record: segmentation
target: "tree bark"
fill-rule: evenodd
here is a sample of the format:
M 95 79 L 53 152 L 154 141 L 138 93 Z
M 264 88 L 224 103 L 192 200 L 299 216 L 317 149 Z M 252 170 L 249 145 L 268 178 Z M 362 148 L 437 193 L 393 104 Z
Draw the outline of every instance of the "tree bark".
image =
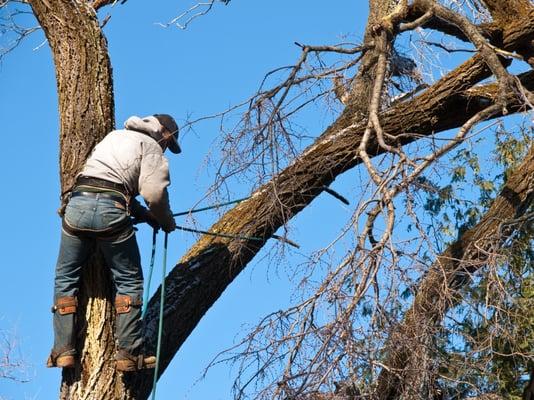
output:
M 34 13 L 45 33 L 52 50 L 55 66 L 59 106 L 60 124 L 60 169 L 61 187 L 62 193 L 71 187 L 77 174 L 95 145 L 114 127 L 114 109 L 112 75 L 111 66 L 107 49 L 107 43 L 100 29 L 94 10 L 84 2 L 49 0 L 31 0 L 30 4 Z
M 363 55 L 357 75 L 352 80 L 349 97 L 347 103 L 352 104 L 353 112 L 356 118 L 363 119 L 367 116 L 369 103 L 375 76 L 376 66 L 380 51 L 378 48 L 371 48 Z M 387 17 L 396 7 L 400 0 L 369 0 L 369 14 L 363 40 L 365 44 L 373 44 L 375 27 L 380 26 L 383 19 Z
M 493 20 L 504 25 L 508 25 L 515 20 L 519 19 L 526 19 L 532 11 L 532 3 L 528 0 L 482 0 L 482 1 L 492 16 Z
M 60 119 L 60 176 L 62 193 L 70 189 L 77 174 L 95 145 L 114 127 L 114 105 L 111 63 L 108 56 L 107 43 L 102 33 L 94 10 L 86 2 L 54 0 L 31 0 L 30 4 L 34 13 L 45 33 L 51 48 L 55 65 Z M 74 370 L 63 370 L 60 399 L 118 399 L 126 397 L 126 393 L 111 364 L 114 349 L 113 326 L 114 318 L 109 300 L 112 287 L 108 269 L 104 265 L 102 257 L 96 254 L 84 268 L 81 291 L 78 296 L 80 303 L 77 316 L 79 330 L 77 347 L 82 363 Z
M 377 380 L 376 398 L 382 400 L 397 399 L 402 392 L 402 399 L 417 399 L 425 397 L 415 397 L 413 392 L 425 371 L 421 371 L 421 360 L 426 358 L 433 350 L 431 343 L 447 311 L 461 299 L 459 290 L 470 282 L 470 276 L 486 264 L 489 254 L 498 254 L 500 245 L 513 231 L 506 232 L 503 226 L 506 222 L 522 215 L 534 201 L 534 147 L 533 145 L 524 161 L 510 176 L 501 192 L 492 204 L 489 210 L 476 226 L 468 230 L 441 255 L 431 267 L 419 286 L 413 305 L 407 312 L 403 321 L 393 331 L 385 348 L 387 356 L 383 363 L 384 367 Z

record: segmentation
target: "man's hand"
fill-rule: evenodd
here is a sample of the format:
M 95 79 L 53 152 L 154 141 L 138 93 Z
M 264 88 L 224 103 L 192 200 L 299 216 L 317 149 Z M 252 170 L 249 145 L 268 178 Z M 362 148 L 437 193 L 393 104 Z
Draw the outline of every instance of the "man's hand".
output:
M 175 230 L 176 228 L 176 224 L 174 218 L 172 218 L 172 223 L 168 224 L 170 225 L 162 226 L 162 228 L 165 233 L 169 233 Z
M 162 227 L 160 225 L 154 216 L 150 211 L 147 211 L 144 217 L 144 222 L 145 222 L 157 231 Z

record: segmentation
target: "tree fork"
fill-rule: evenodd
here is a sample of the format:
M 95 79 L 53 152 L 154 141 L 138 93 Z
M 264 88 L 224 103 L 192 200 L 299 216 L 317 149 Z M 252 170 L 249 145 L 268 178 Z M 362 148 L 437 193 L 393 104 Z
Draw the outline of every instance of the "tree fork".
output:
M 369 103 L 375 75 L 376 62 L 380 53 L 374 48 L 365 52 L 361 60 L 357 75 L 353 78 L 347 102 L 353 105 L 353 111 L 360 119 L 364 118 L 367 114 Z M 369 0 L 369 15 L 364 35 L 364 44 L 373 43 L 375 27 L 381 24 L 384 18 L 388 17 L 397 4 L 397 0 Z

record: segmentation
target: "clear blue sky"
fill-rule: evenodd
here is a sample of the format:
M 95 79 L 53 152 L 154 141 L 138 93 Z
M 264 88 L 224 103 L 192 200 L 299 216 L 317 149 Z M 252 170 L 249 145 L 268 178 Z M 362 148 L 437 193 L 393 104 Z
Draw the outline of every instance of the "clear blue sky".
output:
M 366 1 L 273 0 L 269 1 L 232 0 L 229 6 L 217 5 L 210 14 L 196 20 L 185 32 L 175 28 L 162 29 L 155 22 L 166 22 L 187 8 L 191 1 L 131 1 L 111 9 L 103 9 L 103 15 L 111 11 L 112 17 L 104 30 L 108 39 L 115 84 L 116 124 L 120 127 L 127 116 L 169 112 L 181 123 L 190 114 L 201 116 L 220 111 L 252 94 L 266 72 L 279 66 L 293 64 L 300 54 L 293 41 L 308 44 L 333 44 L 344 40 L 341 35 L 350 34 L 354 42 L 363 34 L 367 8 Z M 56 214 L 59 200 L 58 157 L 58 117 L 55 76 L 50 51 L 46 44 L 34 51 L 43 40 L 42 32 L 38 32 L 27 39 L 3 61 L 0 67 L 0 116 L 2 123 L 2 155 L 0 159 L 2 182 L 2 223 L 0 246 L 0 260 L 3 276 L 0 298 L 0 329 L 13 330 L 23 357 L 29 364 L 28 383 L 22 384 L 0 380 L 0 399 L 56 399 L 61 370 L 44 368 L 44 364 L 52 343 L 51 312 L 52 283 L 60 232 L 60 221 Z M 252 325 L 262 316 L 287 304 L 291 293 L 285 269 L 267 268 L 267 261 L 254 261 L 207 314 L 179 352 L 158 385 L 159 399 L 231 399 L 230 388 L 233 376 L 229 366 L 218 366 L 203 380 L 196 382 L 208 362 L 220 351 L 231 346 L 245 329 L 244 324 Z M 170 158 L 172 185 L 170 192 L 174 211 L 187 209 L 201 198 L 211 182 L 203 167 L 209 147 L 218 136 L 218 120 L 197 125 L 196 133 L 181 138 L 183 155 Z M 302 246 L 301 252 L 305 255 L 333 239 L 339 227 L 350 215 L 350 211 L 328 196 L 322 196 L 295 220 L 292 234 Z M 196 239 L 192 234 L 178 232 L 171 236 L 169 258 L 173 265 Z M 325 114 L 301 122 L 313 134 L 319 134 L 329 121 Z M 145 266 L 149 261 L 150 231 L 142 227 L 138 236 Z M 206 228 L 216 219 L 215 213 L 201 217 L 201 225 Z M 303 255 L 295 254 L 286 261 L 294 266 L 304 261 Z M 153 287 L 159 284 L 159 261 Z M 249 193 L 245 185 L 233 190 L 243 193 Z M 321 222 L 325 218 L 332 222 L 328 225 Z

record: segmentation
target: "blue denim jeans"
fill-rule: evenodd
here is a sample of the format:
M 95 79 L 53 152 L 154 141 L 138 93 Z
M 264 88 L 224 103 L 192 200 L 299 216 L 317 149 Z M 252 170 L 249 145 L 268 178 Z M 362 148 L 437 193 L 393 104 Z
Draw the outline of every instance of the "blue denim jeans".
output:
M 122 204 L 108 198 L 78 196 L 71 198 L 66 208 L 63 222 L 68 225 L 68 231 L 62 230 L 60 249 L 55 272 L 54 305 L 59 298 L 70 296 L 75 297 L 78 292 L 82 267 L 98 246 L 101 250 L 107 264 L 111 271 L 116 290 L 116 295 L 126 295 L 131 297 L 135 306 L 130 307 L 129 312 L 117 314 L 116 333 L 119 349 L 123 349 L 134 355 L 140 352 L 142 344 L 141 305 L 143 294 L 143 278 L 139 251 L 131 220 Z M 57 309 L 54 313 L 54 346 L 52 353 L 57 355 L 66 352 L 75 352 L 75 313 L 62 315 Z

